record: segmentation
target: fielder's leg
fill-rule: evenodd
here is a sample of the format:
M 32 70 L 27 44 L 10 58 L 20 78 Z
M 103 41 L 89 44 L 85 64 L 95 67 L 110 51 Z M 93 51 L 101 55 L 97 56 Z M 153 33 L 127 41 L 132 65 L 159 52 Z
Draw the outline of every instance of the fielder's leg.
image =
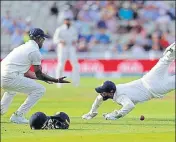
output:
M 10 105 L 13 100 L 13 99 L 16 94 L 15 92 L 5 92 L 1 100 L 1 115 L 5 114 L 7 112 Z
M 166 83 L 168 90 L 175 90 L 175 84 L 176 76 L 174 75 L 170 76 L 168 76 L 167 83 Z
M 36 83 L 37 86 L 35 88 L 31 87 L 32 88 L 35 90 L 31 90 L 29 94 L 28 95 L 28 96 L 22 105 L 18 108 L 17 113 L 17 114 L 21 115 L 19 114 L 23 114 L 23 115 L 27 113 L 37 102 L 43 95 L 45 93 L 46 89 L 41 85 Z M 28 91 L 23 91 L 26 92 Z
M 59 47 L 58 48 L 57 54 L 58 58 L 58 63 L 56 69 L 56 77 L 58 78 L 62 77 L 64 71 L 65 63 L 67 59 L 67 53 L 68 55 L 67 51 L 68 52 L 65 48 Z M 57 83 L 57 87 L 59 87 L 59 89 L 62 85 L 63 84 Z
M 156 65 L 142 78 L 147 78 L 149 79 L 150 77 L 150 80 L 159 79 L 164 79 L 167 73 L 168 73 L 168 69 L 170 65 L 175 59 L 175 41 L 174 43 L 167 47 L 166 51 L 163 53 L 163 57 L 161 58 L 160 59 Z
M 77 88 L 78 84 L 79 86 L 80 80 L 79 65 L 77 57 L 75 48 L 73 46 L 70 51 L 70 61 L 72 65 L 72 79 L 74 86 L 76 86 Z
M 10 121 L 16 123 L 28 123 L 28 120 L 24 118 L 24 116 L 36 103 L 43 95 L 44 94 L 46 89 L 40 84 L 35 81 L 35 80 L 27 78 L 21 75 L 19 75 L 14 78 L 8 81 L 12 83 L 7 83 L 5 87 L 5 84 L 4 87 L 11 91 L 19 92 L 23 93 L 28 94 L 28 96 L 24 103 L 20 106 L 16 112 L 11 116 Z

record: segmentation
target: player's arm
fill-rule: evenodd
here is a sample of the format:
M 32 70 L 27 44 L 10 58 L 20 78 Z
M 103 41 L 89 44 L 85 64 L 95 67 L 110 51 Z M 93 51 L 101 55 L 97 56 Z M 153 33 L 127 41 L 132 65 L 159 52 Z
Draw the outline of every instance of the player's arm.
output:
M 118 97 L 116 101 L 118 104 L 122 105 L 122 108 L 120 110 L 116 110 L 111 113 L 107 114 L 105 114 L 103 115 L 106 120 L 115 120 L 125 116 L 126 115 L 131 111 L 134 109 L 135 105 L 127 96 L 123 95 L 122 95 Z
M 34 65 L 34 71 L 37 78 L 37 79 L 47 82 L 62 83 L 69 83 L 71 82 L 67 81 L 63 79 L 67 77 L 62 77 L 58 79 L 52 77 L 42 72 L 42 70 L 41 65 Z
M 53 36 L 53 42 L 58 45 L 58 44 L 62 44 L 60 45 L 63 46 L 65 45 L 65 40 L 62 38 L 61 33 L 59 28 L 57 29 L 56 30 Z
M 103 101 L 103 97 L 100 95 L 98 95 L 93 103 L 90 111 L 89 112 L 89 113 L 83 115 L 82 117 L 83 119 L 87 119 L 88 120 L 93 118 L 98 114 L 97 110 L 102 103 Z
M 35 72 L 33 72 L 29 70 L 24 74 L 25 77 L 33 79 L 37 79 Z
M 51 77 L 48 75 L 42 72 L 41 61 L 41 55 L 39 51 L 33 51 L 35 52 L 31 52 L 28 56 L 29 61 L 30 59 L 32 66 L 33 64 L 35 74 L 37 79 L 44 81 L 50 83 L 48 82 L 59 83 L 70 83 L 70 82 L 63 79 L 66 77 L 62 77 L 58 79 Z M 29 73 L 28 74 L 29 76 Z
M 77 46 L 78 40 L 78 33 L 75 27 L 74 30 L 73 35 L 72 46 Z

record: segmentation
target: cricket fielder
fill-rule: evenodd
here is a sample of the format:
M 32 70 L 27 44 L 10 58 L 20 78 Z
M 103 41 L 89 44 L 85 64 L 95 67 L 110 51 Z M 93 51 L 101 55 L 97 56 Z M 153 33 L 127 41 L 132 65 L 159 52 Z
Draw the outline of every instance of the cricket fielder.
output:
M 44 34 L 43 30 L 42 30 L 38 28 L 33 28 L 29 33 L 30 40 L 24 44 L 16 48 L 11 52 L 2 60 L 1 65 L 1 87 L 5 92 L 1 100 L 1 115 L 7 112 L 8 108 L 17 92 L 24 93 L 28 95 L 27 99 L 25 101 L 18 109 L 10 118 L 10 121 L 16 123 L 20 124 L 23 123 L 27 123 L 29 122 L 24 116 L 44 94 L 46 90 L 45 87 L 35 81 L 34 79 L 36 79 L 44 81 L 48 83 L 68 83 L 70 82 L 63 79 L 66 77 L 58 78 L 60 79 L 53 78 L 47 75 L 42 72 L 41 63 L 41 55 L 39 50 L 42 46 L 45 39 L 46 38 L 48 38 L 48 35 Z M 33 65 L 35 73 L 31 71 L 30 70 L 31 65 Z
M 119 110 L 114 110 L 113 112 L 109 113 L 103 114 L 103 117 L 107 120 L 115 120 L 125 116 L 126 115 L 131 111 L 132 111 L 137 103 L 146 101 L 150 100 L 154 98 L 160 98 L 164 97 L 164 95 L 171 91 L 175 89 L 175 75 L 169 75 L 168 72 L 169 65 L 175 60 L 175 42 L 168 47 L 167 48 L 163 54 L 163 56 L 153 68 L 145 75 L 142 78 L 128 83 L 115 85 L 113 82 L 109 81 L 105 81 L 102 86 L 95 88 L 96 92 L 99 93 L 99 94 L 95 100 L 90 111 L 86 114 L 82 116 L 83 119 L 87 119 L 88 120 L 93 118 L 98 114 L 97 110 L 99 106 L 100 106 L 102 102 L 108 99 L 112 99 L 123 107 Z
M 76 30 L 71 23 L 71 21 L 69 18 L 65 17 L 64 22 L 64 24 L 57 28 L 55 32 L 53 37 L 53 41 L 57 46 L 58 66 L 57 64 L 56 76 L 59 77 L 61 77 L 64 71 L 65 64 L 68 59 L 70 60 L 72 67 L 72 81 L 75 87 L 79 85 L 80 78 L 79 71 L 79 66 L 76 53 L 76 46 L 78 38 L 78 34 Z M 61 87 L 61 84 L 57 84 L 58 87 Z

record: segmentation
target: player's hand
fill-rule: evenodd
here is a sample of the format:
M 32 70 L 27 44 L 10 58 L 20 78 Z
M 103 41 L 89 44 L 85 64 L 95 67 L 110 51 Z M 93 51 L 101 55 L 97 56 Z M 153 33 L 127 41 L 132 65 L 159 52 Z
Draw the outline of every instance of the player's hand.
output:
M 44 81 L 49 84 L 53 84 L 53 82 L 49 81 Z
M 107 114 L 109 113 L 104 113 L 103 116 L 106 120 L 116 120 L 118 118 L 114 117 L 111 113 Z
M 63 48 L 66 44 L 66 42 L 62 40 L 58 43 L 62 45 Z
M 98 113 L 99 112 L 94 112 L 90 113 L 91 112 L 88 113 L 83 115 L 82 118 L 83 119 L 89 120 L 95 117 Z
M 72 83 L 69 81 L 63 79 L 67 77 L 65 76 L 63 77 L 62 77 L 58 79 L 58 83 Z

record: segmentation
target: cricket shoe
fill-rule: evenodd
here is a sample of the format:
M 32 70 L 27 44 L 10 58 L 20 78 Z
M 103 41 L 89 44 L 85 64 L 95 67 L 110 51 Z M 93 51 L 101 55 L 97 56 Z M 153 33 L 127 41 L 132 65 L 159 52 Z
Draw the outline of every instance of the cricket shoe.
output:
M 167 60 L 174 60 L 175 58 L 175 42 L 173 43 L 169 46 L 167 47 L 163 54 L 164 58 L 165 56 Z
M 28 124 L 29 122 L 29 120 L 25 119 L 23 115 L 18 115 L 15 113 L 14 112 L 10 118 L 10 121 L 14 123 L 21 124 Z

